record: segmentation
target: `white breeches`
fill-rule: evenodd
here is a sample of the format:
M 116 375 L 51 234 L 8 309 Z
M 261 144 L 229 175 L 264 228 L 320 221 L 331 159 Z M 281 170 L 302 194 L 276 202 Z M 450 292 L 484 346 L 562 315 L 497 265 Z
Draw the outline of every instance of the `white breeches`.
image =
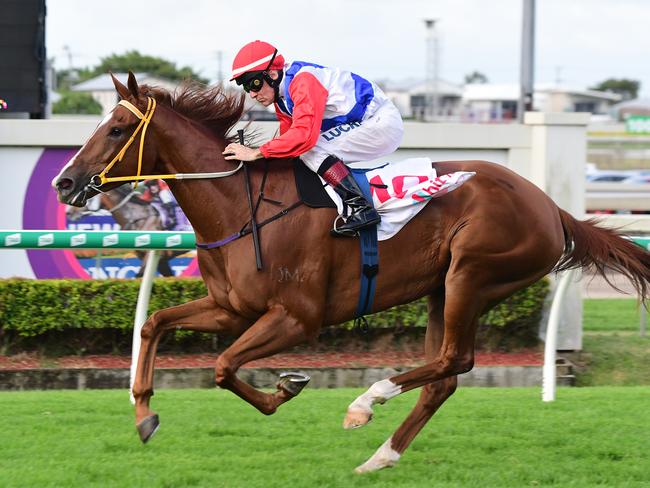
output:
M 301 155 L 301 159 L 312 171 L 316 172 L 324 160 L 331 155 L 336 156 L 346 164 L 371 160 L 385 156 L 395 151 L 400 145 L 403 134 L 403 123 L 400 113 L 393 103 L 387 101 L 374 114 L 361 122 L 344 123 L 320 134 L 318 141 L 312 149 Z

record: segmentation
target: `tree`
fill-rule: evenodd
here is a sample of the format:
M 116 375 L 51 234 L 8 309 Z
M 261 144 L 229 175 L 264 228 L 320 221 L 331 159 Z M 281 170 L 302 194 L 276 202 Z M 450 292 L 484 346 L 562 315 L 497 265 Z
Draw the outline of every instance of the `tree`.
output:
M 136 50 L 132 50 L 122 54 L 115 54 L 105 57 L 100 60 L 100 64 L 93 68 L 88 77 L 92 77 L 107 73 L 108 71 L 119 72 L 126 72 L 130 70 L 134 72 L 145 72 L 153 76 L 157 76 L 175 81 L 180 81 L 190 78 L 205 84 L 209 81 L 193 71 L 190 67 L 186 66 L 177 68 L 175 63 L 161 58 L 142 54 Z
M 637 98 L 640 87 L 640 81 L 629 79 L 622 79 L 608 78 L 590 89 L 601 91 L 610 92 L 622 95 L 623 99 L 626 100 Z
M 466 84 L 472 84 L 474 83 L 479 84 L 483 84 L 488 83 L 488 79 L 486 75 L 476 70 L 466 75 L 465 75 L 464 79 Z
M 52 110 L 53 114 L 78 114 L 101 115 L 102 111 L 102 107 L 98 102 L 94 100 L 90 94 L 67 91 L 62 93 L 62 98 L 53 105 Z

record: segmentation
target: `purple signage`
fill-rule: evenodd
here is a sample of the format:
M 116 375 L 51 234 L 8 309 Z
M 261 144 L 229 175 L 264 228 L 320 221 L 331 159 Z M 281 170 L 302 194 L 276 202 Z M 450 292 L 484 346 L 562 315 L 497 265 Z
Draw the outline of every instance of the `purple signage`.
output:
M 78 148 L 68 148 L 62 149 L 48 148 L 43 151 L 33 171 L 28 184 L 23 207 L 23 229 L 28 230 L 47 229 L 62 230 L 79 228 L 79 222 L 68 222 L 66 216 L 66 206 L 58 202 L 55 191 L 51 185 L 51 181 L 77 152 Z M 90 250 L 78 256 L 72 250 L 26 250 L 35 277 L 40 279 L 67 278 L 89 279 L 93 277 L 134 277 L 142 263 L 134 256 L 124 256 L 117 260 L 114 256 L 107 256 L 100 261 L 107 261 L 97 266 L 98 259 L 93 256 Z M 170 261 L 170 265 L 176 275 L 186 276 L 198 274 L 198 266 L 195 258 L 190 259 L 186 256 L 176 258 Z M 96 225 L 95 220 L 101 225 L 119 227 L 110 216 L 98 217 L 89 216 L 84 222 L 88 225 Z

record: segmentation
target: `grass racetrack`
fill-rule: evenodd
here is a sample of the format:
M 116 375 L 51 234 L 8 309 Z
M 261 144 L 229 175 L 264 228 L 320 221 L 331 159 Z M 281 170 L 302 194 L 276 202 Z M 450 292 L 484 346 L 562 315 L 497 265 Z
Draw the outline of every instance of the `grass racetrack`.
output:
M 151 403 L 161 417 L 161 429 L 148 445 L 141 445 L 133 425 L 132 409 L 126 391 L 64 391 L 0 393 L 0 487 L 111 487 L 338 487 L 440 487 L 607 486 L 638 487 L 650 485 L 650 407 L 648 387 L 560 388 L 555 403 L 542 403 L 539 388 L 461 388 L 427 425 L 395 468 L 364 475 L 353 474 L 353 468 L 365 461 L 399 424 L 417 399 L 417 391 L 402 395 L 375 409 L 375 419 L 365 428 L 346 432 L 340 427 L 346 407 L 362 389 L 307 390 L 267 418 L 225 390 L 160 390 Z

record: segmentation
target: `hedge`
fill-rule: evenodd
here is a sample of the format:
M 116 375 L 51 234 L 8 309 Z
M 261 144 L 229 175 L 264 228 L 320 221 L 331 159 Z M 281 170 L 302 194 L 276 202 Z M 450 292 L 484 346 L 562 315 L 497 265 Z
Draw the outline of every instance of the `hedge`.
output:
M 0 351 L 6 352 L 33 348 L 53 352 L 53 342 L 68 341 L 68 348 L 76 352 L 105 352 L 112 349 L 122 349 L 129 345 L 140 280 L 46 280 L 8 279 L 0 281 Z M 515 347 L 535 344 L 544 301 L 549 287 L 548 280 L 544 279 L 499 304 L 481 318 L 478 342 L 491 348 L 503 348 L 503 342 L 513 335 L 523 338 Z M 202 281 L 194 278 L 161 278 L 154 281 L 148 313 L 205 296 L 207 292 Z M 369 316 L 368 320 L 372 328 L 401 328 L 424 327 L 427 322 L 427 307 L 424 299 Z M 167 342 L 196 344 L 206 340 L 204 335 L 178 331 Z M 350 322 L 342 325 L 348 328 L 353 327 Z

